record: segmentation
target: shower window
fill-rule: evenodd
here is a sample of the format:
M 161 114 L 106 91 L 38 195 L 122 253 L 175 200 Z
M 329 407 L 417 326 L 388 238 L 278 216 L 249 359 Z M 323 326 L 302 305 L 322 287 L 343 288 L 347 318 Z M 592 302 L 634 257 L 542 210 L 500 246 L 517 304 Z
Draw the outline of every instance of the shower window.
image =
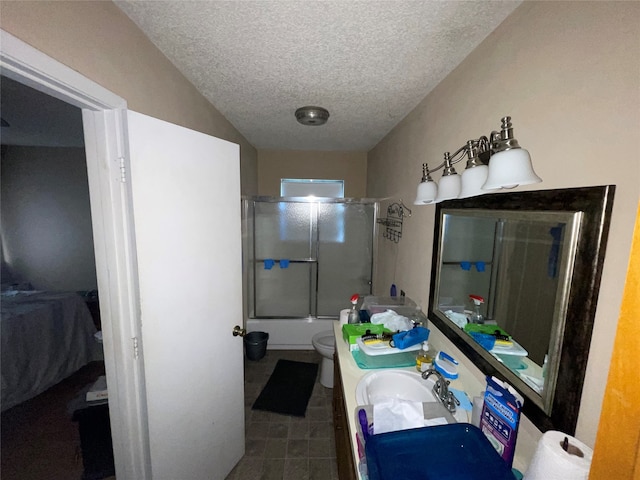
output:
M 281 179 L 281 197 L 308 197 L 310 196 L 324 198 L 344 198 L 344 180 L 305 179 Z

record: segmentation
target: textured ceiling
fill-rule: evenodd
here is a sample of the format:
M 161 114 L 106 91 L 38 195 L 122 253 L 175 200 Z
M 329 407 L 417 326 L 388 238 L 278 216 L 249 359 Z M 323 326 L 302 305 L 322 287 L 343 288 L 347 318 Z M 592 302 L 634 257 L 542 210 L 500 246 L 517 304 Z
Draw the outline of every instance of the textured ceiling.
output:
M 115 2 L 218 110 L 256 147 L 262 149 L 329 150 L 369 151 L 522 2 L 518 1 L 397 0 L 393 1 L 302 1 L 298 0 L 228 1 L 127 1 Z M 295 121 L 294 111 L 303 105 L 319 105 L 331 111 L 329 121 L 323 126 L 302 126 Z

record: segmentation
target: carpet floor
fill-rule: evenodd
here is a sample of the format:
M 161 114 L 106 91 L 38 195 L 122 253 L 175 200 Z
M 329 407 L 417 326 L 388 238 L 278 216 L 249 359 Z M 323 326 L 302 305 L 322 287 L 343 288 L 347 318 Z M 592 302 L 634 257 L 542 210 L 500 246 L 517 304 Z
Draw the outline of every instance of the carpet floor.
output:
M 1 474 L 3 480 L 79 480 L 83 472 L 83 467 L 77 423 L 73 422 L 67 412 L 67 405 L 83 387 L 95 381 L 97 377 L 104 374 L 104 362 L 92 362 L 61 382 L 34 398 L 3 412 L 1 416 Z

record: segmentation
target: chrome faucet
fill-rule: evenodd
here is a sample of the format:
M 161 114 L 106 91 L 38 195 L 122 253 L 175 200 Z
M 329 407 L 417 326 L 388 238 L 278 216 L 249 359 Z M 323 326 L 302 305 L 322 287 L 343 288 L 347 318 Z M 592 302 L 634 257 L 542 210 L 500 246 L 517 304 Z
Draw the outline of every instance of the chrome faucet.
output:
M 453 414 L 456 410 L 456 405 L 460 405 L 459 401 L 451 391 L 449 391 L 448 386 L 450 382 L 444 378 L 442 374 L 433 368 L 430 368 L 422 373 L 422 378 L 426 380 L 432 375 L 436 375 L 436 381 L 433 387 L 433 391 L 437 398 L 440 400 L 447 410 Z

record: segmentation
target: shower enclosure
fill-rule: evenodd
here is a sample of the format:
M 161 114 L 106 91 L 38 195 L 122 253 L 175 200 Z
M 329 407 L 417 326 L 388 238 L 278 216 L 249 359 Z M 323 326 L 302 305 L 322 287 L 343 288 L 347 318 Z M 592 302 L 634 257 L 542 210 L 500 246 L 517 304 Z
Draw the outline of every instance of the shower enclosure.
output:
M 270 320 L 284 320 L 305 319 L 308 323 L 315 319 L 336 319 L 341 309 L 348 308 L 350 297 L 355 293 L 366 295 L 371 294 L 378 204 L 375 200 L 312 198 L 255 197 L 243 200 L 244 231 L 243 260 L 245 264 L 245 288 L 246 314 L 251 319 L 264 319 L 262 330 Z

